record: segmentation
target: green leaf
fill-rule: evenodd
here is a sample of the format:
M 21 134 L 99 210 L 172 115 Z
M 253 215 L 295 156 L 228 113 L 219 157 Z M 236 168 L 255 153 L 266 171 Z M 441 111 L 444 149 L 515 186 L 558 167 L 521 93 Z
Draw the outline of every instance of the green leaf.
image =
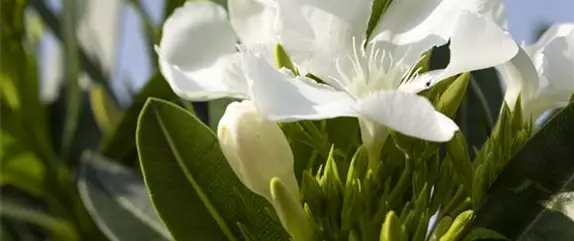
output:
M 35 147 L 35 151 L 48 156 L 52 155 L 50 147 L 46 117 L 46 108 L 40 99 L 39 93 L 36 58 L 33 51 L 28 51 L 23 44 L 21 37 L 9 35 L 6 31 L 2 31 L 1 60 L 3 66 L 0 70 L 0 95 L 2 106 L 1 122 L 10 121 L 10 126 L 6 129 L 6 125 L 2 124 L 3 132 L 15 133 L 14 137 L 21 140 L 25 144 Z M 2 22 L 2 29 L 16 28 L 17 22 L 23 21 L 14 19 L 12 23 Z M 2 16 L 9 15 L 3 11 L 9 11 L 3 2 Z M 17 15 L 22 13 L 13 13 Z
M 17 118 L 16 113 L 8 108 L 2 103 L 0 103 L 0 114 L 2 117 L 0 124 L 0 185 L 12 185 L 26 192 L 31 195 L 38 197 L 44 196 L 46 193 L 43 181 L 45 177 L 45 167 L 41 161 L 30 147 L 26 138 L 26 134 L 23 130 L 21 121 Z
M 143 179 L 131 170 L 124 167 L 116 163 L 109 161 L 90 152 L 84 152 L 78 182 L 78 189 L 84 205 L 102 232 L 111 240 L 170 240 L 169 233 L 153 209 Z
M 72 224 L 65 220 L 57 217 L 54 217 L 42 212 L 23 205 L 16 201 L 2 198 L 2 207 L 0 210 L 0 215 L 5 218 L 22 221 L 28 223 L 38 226 L 50 232 L 50 233 L 55 240 L 68 241 L 80 241 L 80 236 L 75 230 Z
M 472 230 L 471 230 L 469 234 L 464 238 L 464 241 L 468 241 L 487 240 L 506 240 L 510 241 L 510 239 L 509 239 L 503 235 L 495 231 L 487 229 L 481 228 L 477 228 Z
M 513 240 L 541 240 L 531 238 L 540 234 L 540 229 L 545 229 L 546 236 L 542 240 L 570 240 L 574 226 L 574 222 L 560 213 L 545 207 L 549 200 L 553 200 L 557 194 L 573 191 L 574 169 L 574 119 L 574 104 L 570 104 L 552 119 L 519 150 L 493 184 L 487 194 L 477 212 L 477 217 L 474 226 L 493 230 Z M 564 227 L 551 233 L 547 227 L 557 227 L 559 223 L 548 223 L 549 216 L 554 216 L 555 221 L 560 221 L 559 226 Z M 556 232 L 561 233 L 567 232 L 568 236 L 555 237 Z
M 266 201 L 247 190 L 232 171 L 220 150 L 217 138 L 213 132 L 198 119 L 177 105 L 158 99 L 150 98 L 143 109 L 138 122 L 137 145 L 144 178 L 156 210 L 176 240 L 195 240 L 197 236 L 207 240 L 239 239 L 241 233 L 235 223 L 240 222 L 252 230 L 255 237 L 262 240 L 286 240 L 288 237 L 279 224 L 266 211 L 271 207 Z M 257 210 L 256 215 L 247 217 L 243 212 L 250 208 Z M 248 208 L 241 206 L 248 204 Z
M 12 185 L 24 191 L 33 196 L 40 197 L 47 195 L 43 181 L 45 177 L 45 167 L 37 157 L 36 155 L 29 151 L 20 151 L 2 159 L 0 170 L 0 185 Z
M 5 222 L 4 220 L 2 224 L 0 224 L 0 240 L 9 241 L 23 240 L 21 239 L 23 238 L 18 237 L 18 235 L 14 230 L 7 226 L 10 224 L 6 224 L 6 220 Z
M 159 74 L 157 74 L 152 77 L 138 94 L 134 97 L 131 105 L 124 113 L 119 122 L 115 127 L 111 135 L 107 136 L 102 143 L 99 150 L 101 154 L 115 161 L 126 164 L 133 164 L 137 159 L 137 153 L 135 139 L 137 120 L 140 113 L 148 97 L 155 97 L 178 103 L 179 98 L 174 94 L 166 80 Z
M 379 21 L 382 16 L 390 4 L 391 4 L 392 0 L 374 0 L 373 3 L 372 8 L 371 15 L 369 19 L 368 25 L 366 33 L 367 39 L 368 39 Z M 394 1 L 398 1 L 400 0 L 396 0 Z
M 72 146 L 81 115 L 81 101 L 82 93 L 79 84 L 79 63 L 76 32 L 76 28 L 77 20 L 75 10 L 76 12 L 76 4 L 74 0 L 66 0 L 62 2 L 63 6 L 63 19 L 62 23 L 63 35 L 63 43 L 65 56 L 66 68 L 65 81 L 66 79 L 66 90 L 67 94 L 66 99 L 66 115 L 63 133 L 62 132 L 63 139 L 60 153 L 64 161 L 66 161 L 70 158 Z

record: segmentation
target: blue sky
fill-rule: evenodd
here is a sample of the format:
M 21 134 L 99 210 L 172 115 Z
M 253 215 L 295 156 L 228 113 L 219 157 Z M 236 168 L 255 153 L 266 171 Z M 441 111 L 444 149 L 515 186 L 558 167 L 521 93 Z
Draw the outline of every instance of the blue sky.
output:
M 122 86 L 130 86 L 136 89 L 141 87 L 149 77 L 152 74 L 143 39 L 143 28 L 137 16 L 131 7 L 125 6 L 122 11 L 124 17 L 120 30 L 120 43 L 118 47 L 117 67 L 112 76 L 112 80 L 120 95 L 126 91 Z M 546 24 L 551 24 L 559 22 L 574 22 L 574 0 L 506 0 L 507 12 L 509 20 L 509 29 L 514 38 L 519 42 L 525 41 L 528 43 L 534 42 L 536 35 L 536 29 L 540 26 Z M 144 6 L 157 22 L 161 19 L 161 11 L 163 7 L 163 0 L 142 0 L 146 6 Z M 58 6 L 59 0 L 50 0 L 53 6 Z

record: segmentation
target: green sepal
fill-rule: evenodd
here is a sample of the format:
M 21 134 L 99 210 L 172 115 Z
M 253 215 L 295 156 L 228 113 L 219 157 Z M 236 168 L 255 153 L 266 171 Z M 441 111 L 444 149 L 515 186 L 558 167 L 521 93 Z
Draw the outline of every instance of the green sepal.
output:
M 469 156 L 468 147 L 466 140 L 461 131 L 457 131 L 452 139 L 448 142 L 446 147 L 449 158 L 453 165 L 454 169 L 457 173 L 466 189 L 469 194 L 472 190 L 473 174 L 473 170 L 471 161 Z
M 305 170 L 303 173 L 302 182 L 302 189 L 301 187 L 302 197 L 303 201 L 308 204 L 310 208 L 314 211 L 314 214 L 322 218 L 325 214 L 323 209 L 325 200 L 321 187 L 319 183 L 309 170 Z
M 449 117 L 454 118 L 459 107 L 461 103 L 464 98 L 468 85 L 470 81 L 470 72 L 465 72 L 456 78 L 452 84 L 451 83 L 442 94 L 438 100 L 437 106 L 437 110 Z
M 410 239 L 413 241 L 424 241 L 427 231 L 429 223 L 430 216 L 428 212 L 429 211 L 425 211 L 420 218 L 419 218 L 417 227 L 415 232 L 414 233 L 412 238 Z
M 343 204 L 341 212 L 341 230 L 344 232 L 348 232 L 352 227 L 353 223 L 357 221 L 360 217 L 363 212 L 363 204 L 365 200 L 362 200 L 363 198 L 361 191 L 361 184 L 360 179 L 356 178 L 346 184 L 344 193 Z
M 464 230 L 472 221 L 475 218 L 474 213 L 472 210 L 467 210 L 457 216 L 448 230 L 445 235 L 440 238 L 440 241 L 455 241 L 461 238 L 462 233 L 463 234 Z
M 275 48 L 275 62 L 276 66 L 278 69 L 282 68 L 286 68 L 290 70 L 291 70 L 294 75 L 299 76 L 300 74 L 297 69 L 294 65 L 284 48 L 283 48 L 281 44 L 277 44 Z
M 451 226 L 453 222 L 452 218 L 448 216 L 445 216 L 440 220 L 431 233 L 428 240 L 431 241 L 438 241 L 443 235 L 444 236 Z
M 519 131 L 519 130 L 523 128 L 524 123 L 523 114 L 523 110 L 522 106 L 521 95 L 519 95 L 516 101 L 516 103 L 512 112 L 511 121 L 512 128 L 513 132 Z
M 326 213 L 332 215 L 336 215 L 341 211 L 343 194 L 343 186 L 338 173 L 338 169 L 333 155 L 334 151 L 334 148 L 331 148 L 327 162 L 323 171 L 323 174 L 319 182 L 324 194 L 326 207 Z
M 407 234 L 404 227 L 401 223 L 398 217 L 394 211 L 387 212 L 387 214 L 381 230 L 380 237 L 379 241 L 407 241 Z
M 294 240 L 307 241 L 313 240 L 313 234 L 309 220 L 304 210 L 299 201 L 295 198 L 295 194 L 291 193 L 284 183 L 279 179 L 275 177 L 270 180 L 270 189 L 273 206 L 284 228 L 291 236 Z

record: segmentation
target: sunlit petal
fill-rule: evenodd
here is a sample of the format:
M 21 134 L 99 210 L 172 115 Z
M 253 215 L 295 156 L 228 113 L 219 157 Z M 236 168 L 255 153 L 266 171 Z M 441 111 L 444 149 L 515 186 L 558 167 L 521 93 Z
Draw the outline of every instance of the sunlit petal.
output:
M 506 86 L 506 90 L 504 99 L 512 110 L 519 95 L 523 101 L 528 101 L 534 97 L 538 89 L 539 83 L 539 77 L 535 67 L 530 58 L 524 50 L 520 48 L 518 54 L 510 61 L 496 67 L 501 75 Z
M 539 54 L 542 49 L 552 41 L 556 38 L 564 36 L 571 34 L 574 30 L 574 23 L 562 23 L 553 25 L 545 31 L 535 44 L 525 47 L 526 51 L 529 55 L 534 56 L 535 54 Z
M 277 42 L 277 35 L 274 27 L 274 23 L 276 15 L 276 5 L 274 1 L 265 2 L 256 0 L 228 0 L 229 15 L 231 24 L 238 35 L 242 44 L 257 44 L 273 42 Z
M 249 53 L 243 53 L 243 62 L 248 80 L 250 82 L 251 96 L 260 114 L 272 120 L 289 121 L 294 121 L 304 119 L 324 119 L 342 116 L 356 116 L 355 101 L 347 94 L 333 89 L 325 85 L 319 84 L 310 79 L 302 77 L 295 77 L 286 72 L 289 70 L 279 71 L 274 68 L 268 62 Z
M 482 16 L 469 12 L 462 12 L 457 22 L 458 23 L 451 38 L 450 49 L 450 62 L 446 69 L 439 75 L 435 79 L 432 84 L 436 84 L 436 82 L 461 73 L 476 70 L 492 67 L 502 64 L 512 59 L 518 52 L 518 46 L 507 32 L 503 30 L 494 22 Z
M 278 20 L 277 24 L 280 41 L 284 46 L 291 58 L 305 70 L 327 81 L 328 77 L 337 74 L 335 61 L 339 60 L 345 69 L 350 64 L 348 60 L 353 51 L 353 47 L 361 46 L 364 39 L 371 8 L 371 0 L 318 0 L 314 1 L 298 0 L 280 1 L 278 3 Z
M 359 101 L 361 114 L 366 117 L 406 135 L 419 138 L 430 141 L 443 142 L 450 140 L 458 129 L 458 126 L 452 120 L 435 110 L 431 103 L 423 97 L 413 94 L 400 91 L 381 91 L 371 95 L 368 97 Z
M 229 23 L 224 9 L 217 4 L 207 1 L 198 1 L 196 2 L 189 2 L 175 11 L 166 21 L 163 28 L 163 37 L 156 51 L 159 56 L 160 70 L 175 92 L 183 98 L 191 100 L 207 100 L 226 96 L 247 98 L 247 88 L 241 70 L 240 59 L 235 50 L 236 37 Z

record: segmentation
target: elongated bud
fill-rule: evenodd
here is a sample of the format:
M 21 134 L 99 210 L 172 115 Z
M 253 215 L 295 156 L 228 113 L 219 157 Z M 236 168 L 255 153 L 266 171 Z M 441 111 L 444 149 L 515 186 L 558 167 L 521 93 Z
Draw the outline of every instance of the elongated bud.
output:
M 466 140 L 461 131 L 457 131 L 452 139 L 447 144 L 447 152 L 449 156 L 455 170 L 461 177 L 464 185 L 470 194 L 472 189 L 473 173 L 473 169 L 469 154 Z
M 270 188 L 269 183 L 273 177 L 279 178 L 298 199 L 299 189 L 294 173 L 294 158 L 288 142 L 284 134 L 276 123 L 271 122 L 260 117 L 251 101 L 244 101 L 231 103 L 226 110 L 218 125 L 218 135 L 220 142 L 221 150 L 238 178 L 242 181 L 244 185 L 252 191 L 264 197 L 271 202 Z
M 273 177 L 270 182 L 270 191 L 273 205 L 278 216 L 285 230 L 290 234 L 294 241 L 309 241 L 313 240 L 313 234 L 311 224 L 303 207 L 296 197 L 280 179 Z
M 440 238 L 440 241 L 450 241 L 459 240 L 464 230 L 474 219 L 474 213 L 472 210 L 468 210 L 458 215 L 448 230 L 445 235 Z
M 453 220 L 451 217 L 447 216 L 445 216 L 439 221 L 437 225 L 434 229 L 430 235 L 428 240 L 431 241 L 439 241 L 440 237 L 442 237 L 449 229 L 452 224 Z
M 387 213 L 384 223 L 383 223 L 381 231 L 379 241 L 404 241 L 408 238 L 404 227 L 401 223 L 398 217 L 394 211 L 391 211 Z
M 437 109 L 448 117 L 453 118 L 455 115 L 464 96 L 468 85 L 470 80 L 470 74 L 467 72 L 460 75 L 445 91 L 438 100 Z

